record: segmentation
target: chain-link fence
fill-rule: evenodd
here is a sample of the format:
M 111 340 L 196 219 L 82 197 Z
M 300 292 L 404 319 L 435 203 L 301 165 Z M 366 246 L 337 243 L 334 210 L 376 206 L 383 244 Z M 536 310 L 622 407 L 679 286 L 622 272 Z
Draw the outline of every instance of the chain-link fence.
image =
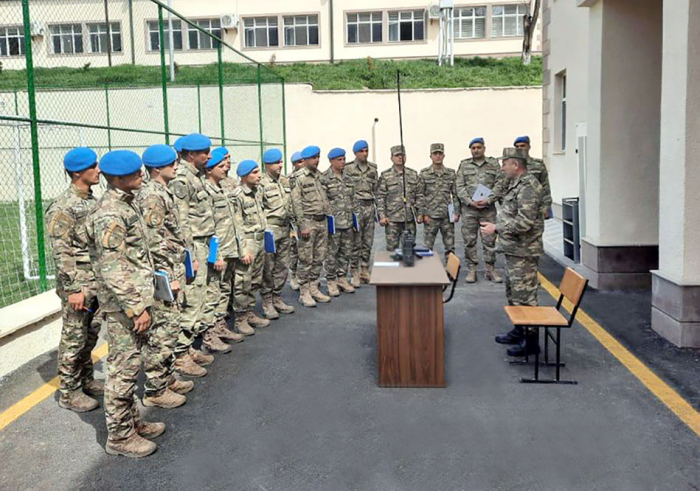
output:
M 201 131 L 211 137 L 215 145 L 223 144 L 231 150 L 234 162 L 247 158 L 259 160 L 265 148 L 276 147 L 286 150 L 284 95 L 284 80 L 267 66 L 260 65 L 232 48 L 225 40 L 238 34 L 234 19 L 215 15 L 186 18 L 157 0 L 0 0 L 0 176 L 0 278 L 0 308 L 53 288 L 53 269 L 43 216 L 49 202 L 70 184 L 62 165 L 63 155 L 74 146 L 89 146 L 101 154 L 113 149 L 127 148 L 139 152 L 154 143 L 172 143 L 180 135 Z M 191 2 L 190 12 L 196 11 L 196 2 Z

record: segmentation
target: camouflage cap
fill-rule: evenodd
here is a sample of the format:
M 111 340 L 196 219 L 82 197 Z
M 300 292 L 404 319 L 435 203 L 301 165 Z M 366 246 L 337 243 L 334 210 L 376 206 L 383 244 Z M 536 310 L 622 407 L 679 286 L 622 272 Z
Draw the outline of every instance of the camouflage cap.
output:
M 401 155 L 405 155 L 405 150 L 404 146 L 400 145 L 396 145 L 391 147 L 391 154 L 392 156 Z
M 507 147 L 503 149 L 503 155 L 498 160 L 505 160 L 511 158 L 527 161 L 528 155 L 527 151 L 523 149 L 518 149 L 511 147 Z
M 430 147 L 430 153 L 440 152 L 444 153 L 444 144 L 440 143 L 432 143 Z

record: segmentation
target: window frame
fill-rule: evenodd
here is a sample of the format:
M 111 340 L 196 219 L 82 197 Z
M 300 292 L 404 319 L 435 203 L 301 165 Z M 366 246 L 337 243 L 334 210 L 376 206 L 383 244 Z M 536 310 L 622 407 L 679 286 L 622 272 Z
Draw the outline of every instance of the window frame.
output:
M 344 44 L 348 47 L 375 45 L 386 44 L 385 40 L 387 29 L 387 10 L 353 10 L 353 11 L 344 11 L 345 27 L 345 33 Z M 362 24 L 370 24 L 370 33 L 373 33 L 373 25 L 378 23 L 381 27 L 381 39 L 378 41 L 363 42 L 359 41 L 359 27 Z M 358 15 L 358 20 L 357 22 L 358 30 L 357 34 L 358 42 L 349 42 L 349 31 L 350 23 L 348 19 L 349 15 Z M 360 22 L 359 17 L 362 14 L 380 14 L 380 21 L 378 22 L 370 20 L 369 22 Z
M 484 33 L 483 37 L 460 37 L 456 36 L 457 30 L 455 27 L 455 42 L 483 41 L 491 38 L 490 33 L 490 10 L 491 4 L 485 3 L 481 5 L 455 5 L 454 10 L 460 12 L 464 9 L 472 9 L 475 14 L 471 17 L 454 17 L 454 24 L 460 23 L 462 19 L 473 19 L 472 27 L 472 31 L 476 32 L 476 20 L 482 18 L 481 16 L 476 15 L 476 10 L 480 8 L 484 9 L 483 21 L 484 19 Z M 460 25 L 460 33 L 461 31 L 461 23 Z
M 242 50 L 275 50 L 285 48 L 281 38 L 280 31 L 282 31 L 282 37 L 284 32 L 280 28 L 280 15 L 267 15 L 263 14 L 259 15 L 246 16 L 241 18 L 241 24 L 243 28 L 241 46 Z M 253 20 L 254 23 L 256 19 L 266 19 L 268 23 L 265 27 L 267 32 L 268 46 L 247 46 L 247 29 L 251 29 L 244 24 L 248 20 Z M 269 32 L 270 30 L 269 19 L 275 19 L 277 32 L 277 45 L 270 45 L 269 41 L 270 37 Z M 255 29 L 260 29 L 263 27 L 258 27 L 254 24 L 252 28 L 255 34 Z
M 86 21 L 84 28 L 87 33 L 88 46 L 89 50 L 84 52 L 87 54 L 94 55 L 107 55 L 107 51 L 105 46 L 105 51 L 92 51 L 92 37 L 94 33 L 90 31 L 93 26 L 106 26 L 106 22 L 94 21 Z M 110 46 L 112 49 L 111 54 L 114 55 L 124 54 L 124 43 L 121 21 L 114 21 L 110 20 L 110 24 L 119 26 L 115 34 L 119 36 L 119 44 L 121 49 L 117 51 L 114 50 L 115 29 L 111 29 L 108 31 L 112 37 Z M 99 37 L 103 35 L 107 36 L 107 32 L 103 33 L 99 32 L 97 34 L 99 43 L 101 48 L 101 41 Z
M 160 53 L 160 43 L 157 49 L 152 49 L 151 34 L 154 33 L 158 35 L 158 39 L 160 40 L 160 34 L 158 25 L 159 21 L 158 19 L 146 19 L 145 26 L 146 54 L 156 54 Z M 173 26 L 174 37 L 178 30 L 181 34 L 181 48 L 174 47 L 174 52 L 182 52 L 186 51 L 186 44 L 185 31 L 183 31 L 183 20 L 172 18 Z M 167 30 L 167 19 L 164 18 L 164 36 L 169 37 Z M 156 30 L 152 31 L 150 26 L 153 22 L 156 26 Z M 180 22 L 180 26 L 179 31 L 175 26 L 176 22 Z M 165 51 L 169 50 L 168 46 L 165 46 Z
M 414 43 L 427 43 L 428 31 L 428 13 L 426 8 L 418 8 L 386 9 L 387 27 L 386 42 L 389 44 Z M 413 39 L 409 40 L 401 40 L 401 13 L 405 13 L 410 11 L 412 15 L 411 23 L 412 27 L 411 31 Z M 414 14 L 418 11 L 422 11 L 423 35 L 422 39 L 415 39 L 415 24 L 417 21 Z M 392 13 L 398 13 L 398 19 L 396 23 L 398 24 L 398 39 L 394 41 L 391 38 L 391 27 L 392 23 L 391 18 Z
M 213 51 L 218 49 L 217 44 L 219 43 L 212 39 L 212 46 L 209 48 L 203 48 L 199 47 L 200 41 L 203 34 L 198 30 L 194 28 L 189 24 L 185 23 L 187 27 L 187 47 L 185 48 L 183 39 L 183 50 L 190 51 L 195 51 L 199 52 L 204 51 Z M 189 19 L 210 34 L 218 37 L 223 40 L 224 33 L 224 29 L 221 25 L 220 18 L 210 17 L 205 17 Z M 190 42 L 190 33 L 197 33 L 197 41 L 198 47 L 193 48 Z M 210 26 L 209 28 L 200 25 L 199 23 L 204 21 L 209 22 Z M 211 27 L 211 23 L 215 21 L 219 23 L 219 27 Z M 214 31 L 220 31 L 218 36 Z
M 505 8 L 510 7 L 516 7 L 518 13 L 521 8 L 526 8 L 526 5 L 519 3 L 498 3 L 490 5 L 490 19 L 491 23 L 489 37 L 493 39 L 505 39 L 522 37 L 524 34 L 524 23 L 523 18 L 528 12 L 526 11 L 521 14 L 517 13 L 514 15 L 505 13 Z M 516 34 L 505 35 L 505 26 L 506 18 L 510 17 L 515 17 L 516 21 Z M 498 17 L 504 19 L 501 26 L 502 32 L 499 36 L 494 32 L 495 26 L 495 21 Z M 502 7 L 504 10 L 503 14 L 494 14 L 494 8 Z
M 3 59 L 5 58 L 20 57 L 26 56 L 26 45 L 24 31 L 24 26 L 20 25 L 0 25 L 0 31 L 5 31 L 5 36 L 0 36 L 0 40 L 5 40 L 8 54 L 2 55 L 0 50 L 0 58 Z M 19 54 L 10 54 L 10 39 L 15 39 L 15 36 L 9 36 L 7 31 L 17 29 L 18 48 Z
M 50 55 L 55 56 L 72 56 L 91 55 L 92 53 L 86 51 L 85 40 L 85 22 L 67 22 L 65 23 L 56 23 L 48 25 L 50 39 L 48 49 Z M 71 33 L 73 48 L 72 52 L 65 52 L 64 47 L 63 36 L 69 35 L 67 33 L 63 33 L 61 28 L 71 26 Z M 55 51 L 55 43 L 54 39 L 57 35 L 60 40 L 61 49 L 60 53 Z M 81 52 L 76 52 L 75 47 L 76 36 L 80 36 L 81 48 Z M 54 33 L 54 28 L 59 28 L 61 31 L 58 35 Z M 79 33 L 74 30 L 76 26 L 80 27 Z
M 319 13 L 296 13 L 292 14 L 280 14 L 281 22 L 277 25 L 281 26 L 280 38 L 281 42 L 280 47 L 289 48 L 319 48 L 321 45 L 321 25 L 320 21 L 321 17 Z M 318 41 L 317 44 L 309 44 L 309 43 L 300 45 L 296 44 L 287 44 L 287 30 L 286 19 L 291 18 L 295 19 L 298 17 L 307 17 L 306 31 L 307 39 L 309 39 L 310 27 L 316 27 L 317 31 L 317 37 Z M 316 24 L 312 24 L 308 23 L 308 17 L 316 17 Z M 291 26 L 295 33 L 295 42 L 296 40 L 296 27 L 305 27 L 302 25 L 298 26 L 296 25 Z

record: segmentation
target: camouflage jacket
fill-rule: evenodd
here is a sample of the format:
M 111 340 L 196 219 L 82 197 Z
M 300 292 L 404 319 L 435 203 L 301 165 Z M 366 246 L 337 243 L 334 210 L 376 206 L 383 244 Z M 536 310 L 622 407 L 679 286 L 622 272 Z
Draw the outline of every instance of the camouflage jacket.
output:
M 343 173 L 346 178 L 350 181 L 355 191 L 355 198 L 358 200 L 374 200 L 376 196 L 378 180 L 378 172 L 376 164 L 368 161 L 364 169 L 357 161 L 353 161 L 345 165 Z
M 292 191 L 291 194 L 293 216 L 298 228 L 301 230 L 307 228 L 306 221 L 308 217 L 315 217 L 327 215 L 330 211 L 326 195 L 320 181 L 321 173 L 317 170 L 313 172 L 306 168 L 302 168 L 292 174 L 290 181 Z
M 154 266 L 148 247 L 147 228 L 134 202 L 135 196 L 109 186 L 88 217 L 87 229 L 90 257 L 96 274 L 98 285 L 98 297 L 100 308 L 107 312 L 122 312 L 129 318 L 137 317 L 154 303 Z
M 496 228 L 499 239 L 499 248 L 503 254 L 522 257 L 536 257 L 544 254 L 543 243 L 544 221 L 542 204 L 543 200 L 543 189 L 535 176 L 526 173 L 519 177 L 510 181 L 500 211 Z
M 419 192 L 422 198 L 421 204 L 419 208 L 419 215 L 427 215 L 431 218 L 438 219 L 444 219 L 449 218 L 448 206 L 451 202 L 454 207 L 454 213 L 459 214 L 460 207 L 456 192 L 455 183 L 456 174 L 454 169 L 443 167 L 442 171 L 438 172 L 433 164 L 420 172 L 419 179 Z
M 237 229 L 240 237 L 241 237 L 239 253 L 241 257 L 249 253 L 254 256 L 259 252 L 264 245 L 264 232 L 267 227 L 267 224 L 262 203 L 262 191 L 260 187 L 252 189 L 245 185 L 242 185 L 235 190 L 233 194 L 234 202 L 233 209 L 235 216 Z
M 341 176 L 336 175 L 331 167 L 321 175 L 321 182 L 327 197 L 330 208 L 330 214 L 334 216 L 336 228 L 340 230 L 348 229 L 352 227 L 352 216 L 354 209 L 355 202 L 354 193 L 354 188 L 344 172 Z
M 184 267 L 185 252 L 186 246 L 180 227 L 179 217 L 172 193 L 169 188 L 157 181 L 149 180 L 143 184 L 136 197 L 135 202 L 142 215 L 147 228 L 148 236 L 148 245 L 154 264 L 155 269 L 166 272 L 171 280 L 184 281 L 185 272 Z
M 545 211 L 545 219 L 548 214 L 552 203 L 551 189 L 548 175 L 548 171 L 544 163 L 541 159 L 537 159 L 530 157 L 527 163 L 528 169 L 528 173 L 536 177 L 543 189 L 543 208 Z
M 220 186 L 206 179 L 205 184 L 205 188 L 212 198 L 213 208 L 213 214 L 215 226 L 215 234 L 219 239 L 219 246 L 216 259 L 235 259 L 240 257 L 239 250 L 242 239 L 238 231 L 239 227 L 236 221 L 233 202 L 229 198 L 227 191 Z
M 419 191 L 418 180 L 418 173 L 414 170 L 409 168 L 405 168 L 406 176 L 405 180 L 406 184 L 406 196 L 409 208 L 409 212 L 408 217 L 405 213 L 404 200 L 404 181 L 402 173 L 397 171 L 393 165 L 392 167 L 382 172 L 379 178 L 377 197 L 378 213 L 379 219 L 387 218 L 392 222 L 403 222 L 415 220 L 412 214 L 418 213 L 417 207 L 420 206 L 422 198 Z
M 290 221 L 292 212 L 291 207 L 291 192 L 289 178 L 281 176 L 276 180 L 266 172 L 261 178 L 260 185 L 262 189 L 262 199 L 264 211 L 269 225 L 280 227 L 288 226 Z
M 188 249 L 193 250 L 193 243 L 195 238 L 207 238 L 214 235 L 215 229 L 211 198 L 204 186 L 204 180 L 202 174 L 190 162 L 182 161 L 177 171 L 177 176 L 169 185 L 173 192 L 180 217 L 180 224 L 183 236 Z
M 478 185 L 481 184 L 492 190 L 493 194 L 487 199 L 489 206 L 495 209 L 495 203 L 501 200 L 507 183 L 504 175 L 497 160 L 493 158 L 487 157 L 485 161 L 481 163 L 477 163 L 472 158 L 462 160 L 457 171 L 456 184 L 457 193 L 459 200 L 466 210 L 477 210 L 473 208 L 467 208 L 472 201 L 471 199 L 475 192 Z
M 97 287 L 95 275 L 92 269 L 88 249 L 86 230 L 86 218 L 97 202 L 92 192 L 85 192 L 72 185 L 60 195 L 49 205 L 46 215 L 48 229 L 56 271 L 56 293 L 65 301 L 70 294 L 82 292 L 88 298 L 95 298 L 97 294 Z

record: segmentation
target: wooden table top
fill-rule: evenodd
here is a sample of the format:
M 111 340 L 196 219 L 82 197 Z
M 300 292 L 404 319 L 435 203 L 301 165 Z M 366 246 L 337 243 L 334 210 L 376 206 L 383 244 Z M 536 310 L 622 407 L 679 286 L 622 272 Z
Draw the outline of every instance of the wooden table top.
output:
M 405 267 L 402 262 L 398 267 L 376 265 L 377 263 L 388 262 L 395 263 L 389 251 L 377 251 L 375 254 L 370 283 L 372 285 L 448 285 L 450 282 L 446 273 L 444 265 L 437 254 L 430 257 L 420 258 L 416 258 L 414 267 Z

